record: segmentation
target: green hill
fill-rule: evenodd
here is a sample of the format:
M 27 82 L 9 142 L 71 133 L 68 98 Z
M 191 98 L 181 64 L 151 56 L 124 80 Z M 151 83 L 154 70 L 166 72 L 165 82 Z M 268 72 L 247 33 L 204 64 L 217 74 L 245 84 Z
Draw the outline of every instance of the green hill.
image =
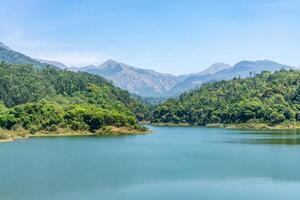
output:
M 30 57 L 18 52 L 11 49 L 7 46 L 0 42 L 0 61 L 4 61 L 9 63 L 18 64 L 29 64 L 35 67 L 40 68 L 44 68 L 48 66 L 49 66 L 49 64 L 37 61 L 37 60 L 30 58 Z M 51 66 L 57 68 L 53 65 L 51 65 Z
M 153 114 L 152 119 L 152 123 L 171 123 L 178 124 L 183 123 L 195 125 L 220 124 L 259 123 L 264 123 L 270 125 L 275 125 L 284 122 L 300 122 L 300 71 L 287 71 L 283 70 L 276 73 L 264 72 L 252 78 L 240 79 L 239 77 L 229 81 L 223 81 L 205 84 L 198 89 L 181 95 L 179 99 L 170 99 L 163 104 L 157 107 Z
M 8 130 L 27 130 L 33 133 L 41 131 L 55 131 L 60 128 L 81 131 L 96 132 L 109 126 L 116 127 L 127 127 L 132 130 L 136 130 L 141 128 L 138 124 L 138 120 L 143 120 L 149 113 L 147 106 L 132 98 L 127 91 L 121 90 L 99 76 L 83 73 L 59 70 L 51 67 L 46 67 L 41 69 L 28 65 L 17 65 L 0 62 L 0 102 L 0 128 Z

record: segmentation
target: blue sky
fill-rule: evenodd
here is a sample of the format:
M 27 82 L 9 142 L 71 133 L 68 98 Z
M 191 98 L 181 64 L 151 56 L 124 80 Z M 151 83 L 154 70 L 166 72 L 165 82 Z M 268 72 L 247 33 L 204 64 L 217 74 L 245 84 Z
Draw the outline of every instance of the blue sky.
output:
M 70 66 L 81 66 L 89 64 L 99 64 L 109 58 L 135 66 L 175 74 L 197 72 L 215 62 L 225 62 L 229 64 L 234 64 L 241 60 L 248 60 L 269 59 L 295 66 L 300 66 L 300 0 L 294 0 L 84 0 L 0 0 L 0 41 L 15 49 L 33 57 L 60 61 Z

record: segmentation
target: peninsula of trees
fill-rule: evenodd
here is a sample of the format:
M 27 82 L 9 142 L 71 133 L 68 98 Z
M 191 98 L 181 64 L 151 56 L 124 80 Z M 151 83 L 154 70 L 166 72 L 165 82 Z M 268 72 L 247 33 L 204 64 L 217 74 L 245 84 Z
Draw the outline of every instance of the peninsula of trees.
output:
M 273 73 L 265 71 L 250 78 L 235 78 L 231 80 L 204 84 L 199 88 L 183 94 L 177 99 L 170 99 L 161 104 L 154 106 L 149 106 L 139 97 L 134 97 L 126 91 L 114 86 L 109 82 L 100 76 L 90 74 L 83 72 L 73 72 L 66 70 L 61 70 L 50 66 L 39 68 L 29 65 L 0 62 L 0 139 L 6 139 L 18 135 L 24 136 L 37 134 L 59 134 L 63 133 L 106 134 L 121 132 L 132 133 L 145 131 L 145 128 L 139 125 L 139 121 L 148 121 L 153 124 L 157 124 L 213 126 L 225 126 L 246 125 L 245 128 L 260 128 L 281 125 L 285 127 L 298 128 L 300 123 L 300 72 L 293 70 L 283 70 Z
M 32 134 L 43 132 L 56 132 L 57 130 L 66 129 L 72 131 L 79 131 L 93 133 L 101 133 L 107 131 L 124 129 L 129 132 L 144 131 L 144 128 L 138 125 L 138 120 L 142 120 L 150 116 L 150 112 L 146 105 L 131 97 L 128 92 L 116 87 L 101 77 L 82 72 L 74 72 L 63 70 L 59 70 L 52 67 L 37 68 L 30 65 L 16 64 L 12 64 L 0 62 L 0 128 L 7 131 L 2 131 L 2 138 L 9 137 L 6 133 L 10 131 L 24 132 Z

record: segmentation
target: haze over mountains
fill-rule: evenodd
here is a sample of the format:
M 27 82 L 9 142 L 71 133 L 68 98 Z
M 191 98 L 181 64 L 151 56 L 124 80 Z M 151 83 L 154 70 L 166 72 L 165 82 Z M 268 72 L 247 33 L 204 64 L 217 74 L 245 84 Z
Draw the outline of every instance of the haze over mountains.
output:
M 64 69 L 69 68 L 64 64 L 62 63 L 57 61 L 53 61 L 40 59 L 35 59 L 36 61 L 47 64 L 54 66 L 60 69 Z
M 77 68 L 76 70 L 90 73 L 102 76 L 111 81 L 116 85 L 133 93 L 146 97 L 169 97 L 176 96 L 184 92 L 195 88 L 206 82 L 212 82 L 220 80 L 228 80 L 237 77 L 245 78 L 262 72 L 263 71 L 268 71 L 272 72 L 281 70 L 282 69 L 292 69 L 292 67 L 267 60 L 257 61 L 242 61 L 231 67 L 230 65 L 223 63 L 216 63 L 202 71 L 198 73 L 193 74 L 176 76 L 168 74 L 159 73 L 151 70 L 146 70 L 126 65 L 112 60 L 109 60 L 99 66 L 92 66 L 92 65 L 81 68 Z
M 36 67 L 41 68 L 45 67 L 50 64 L 41 62 L 23 54 L 15 51 L 11 49 L 7 46 L 4 44 L 0 42 L 0 60 L 15 64 L 27 64 L 32 65 Z M 54 67 L 57 67 L 55 66 L 51 65 Z
M 152 96 L 157 97 L 171 90 L 176 84 L 180 82 L 180 77 L 168 74 L 159 73 L 152 70 L 147 70 L 134 67 L 121 63 L 117 62 L 113 60 L 109 60 L 98 66 L 90 65 L 82 68 L 78 68 L 77 70 L 86 72 L 102 76 L 111 81 L 117 86 L 125 89 L 131 92 L 139 95 L 148 97 Z
M 72 70 L 82 71 L 102 76 L 110 80 L 116 85 L 133 93 L 146 97 L 165 97 L 177 95 L 179 91 L 185 91 L 185 88 L 179 89 L 178 91 L 176 86 L 190 77 L 195 76 L 207 75 L 211 75 L 219 71 L 230 68 L 230 65 L 223 63 L 216 63 L 202 71 L 198 73 L 181 75 L 178 76 L 156 72 L 152 70 L 147 70 L 135 67 L 130 66 L 113 60 L 108 60 L 99 66 L 95 66 L 91 65 L 85 67 L 74 69 L 73 67 Z M 190 90 L 193 86 L 187 88 Z M 198 85 L 193 83 L 196 87 Z
M 61 62 L 38 59 L 34 59 L 21 53 L 14 51 L 7 46 L 0 42 L 0 60 L 17 64 L 29 64 L 41 68 L 51 65 L 53 67 L 61 69 L 68 69 L 74 71 L 81 71 L 102 76 L 111 81 L 117 86 L 130 92 L 145 97 L 169 97 L 176 96 L 182 93 L 200 86 L 201 84 L 221 80 L 228 80 L 237 77 L 245 78 L 262 72 L 263 71 L 268 71 L 272 72 L 284 69 L 293 69 L 293 67 L 267 60 L 257 61 L 241 61 L 233 66 L 223 63 L 216 63 L 205 69 L 197 73 L 176 76 L 170 74 L 160 73 L 155 71 L 129 66 L 129 65 L 112 60 L 108 60 L 102 64 L 98 66 L 91 65 L 79 68 L 75 67 L 69 68 Z
M 274 72 L 283 69 L 289 70 L 294 68 L 290 66 L 277 63 L 272 61 L 266 60 L 259 61 L 242 61 L 236 64 L 232 67 L 228 67 L 215 72 L 211 74 L 204 74 L 202 73 L 190 76 L 183 81 L 176 85 L 170 92 L 170 96 L 178 95 L 184 92 L 195 88 L 206 82 L 212 82 L 222 80 L 228 80 L 237 77 L 244 78 L 254 76 L 254 74 L 258 74 L 263 71 L 267 71 Z
M 220 71 L 231 67 L 231 66 L 225 63 L 216 63 L 214 64 L 209 67 L 198 73 L 195 74 L 198 75 L 207 75 L 211 74 L 211 75 L 216 73 Z

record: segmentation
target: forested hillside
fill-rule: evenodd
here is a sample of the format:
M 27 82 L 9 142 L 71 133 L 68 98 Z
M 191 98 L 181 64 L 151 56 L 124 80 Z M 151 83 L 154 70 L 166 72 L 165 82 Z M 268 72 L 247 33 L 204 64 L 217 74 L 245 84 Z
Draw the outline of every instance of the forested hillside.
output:
M 221 64 L 222 67 L 214 73 L 200 73 L 192 75 L 188 77 L 183 81 L 179 83 L 172 89 L 170 93 L 174 96 L 178 96 L 183 93 L 196 88 L 200 86 L 205 83 L 209 83 L 224 80 L 230 80 L 236 77 L 245 78 L 250 77 L 255 74 L 259 74 L 264 71 L 274 72 L 283 69 L 287 70 L 294 69 L 293 67 L 268 60 L 260 60 L 256 61 L 243 61 L 239 62 L 232 67 L 225 66 Z M 214 64 L 212 67 L 214 68 Z
M 43 68 L 48 66 L 49 64 L 42 62 L 40 62 L 30 57 L 18 52 L 11 49 L 7 46 L 0 42 L 0 61 L 4 61 L 9 63 L 18 64 L 29 64 L 35 67 L 39 68 Z M 51 67 L 55 67 L 55 65 L 50 64 L 53 66 Z
M 172 99 L 157 107 L 153 114 L 152 122 L 157 123 L 186 123 L 194 125 L 205 125 L 215 123 L 220 123 L 224 124 L 252 122 L 257 123 L 278 124 L 285 121 L 300 121 L 300 71 L 288 71 L 283 70 L 274 73 L 264 72 L 252 78 L 240 79 L 239 77 L 229 81 L 223 81 L 205 84 L 198 89 L 181 95 L 179 100 Z
M 34 132 L 45 130 L 55 130 L 59 128 L 68 128 L 74 130 L 85 130 L 94 132 L 106 126 L 127 127 L 138 129 L 138 119 L 140 120 L 149 117 L 149 110 L 145 105 L 134 99 L 130 96 L 128 92 L 115 87 L 110 83 L 99 76 L 89 74 L 80 72 L 79 73 L 60 70 L 51 67 L 47 67 L 43 69 L 38 69 L 29 65 L 17 65 L 0 62 L 0 69 L 0 105 L 0 128 L 9 130 L 24 129 Z

